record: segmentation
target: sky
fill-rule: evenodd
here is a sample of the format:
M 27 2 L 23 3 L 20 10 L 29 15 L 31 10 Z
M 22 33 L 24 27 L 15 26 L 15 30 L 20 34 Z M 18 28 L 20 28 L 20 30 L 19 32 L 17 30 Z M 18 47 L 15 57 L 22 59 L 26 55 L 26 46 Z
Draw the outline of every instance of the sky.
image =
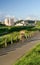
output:
M 5 16 L 14 16 L 18 18 L 22 18 L 31 17 L 38 17 L 40 20 L 40 0 L 0 0 L 0 17 Z

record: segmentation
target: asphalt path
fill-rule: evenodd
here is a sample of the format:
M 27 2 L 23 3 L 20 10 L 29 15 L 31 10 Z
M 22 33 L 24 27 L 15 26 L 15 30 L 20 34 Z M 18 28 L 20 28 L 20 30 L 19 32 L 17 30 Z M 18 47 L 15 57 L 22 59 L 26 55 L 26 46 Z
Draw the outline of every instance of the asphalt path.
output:
M 22 56 L 29 51 L 31 50 L 29 49 L 31 49 L 37 44 L 39 44 L 40 40 L 40 32 L 38 33 L 37 33 L 31 38 L 27 40 L 26 40 L 23 42 L 16 43 L 7 47 L 8 48 L 4 48 L 0 49 L 0 65 L 11 65 L 15 63 L 17 59 L 18 59 Z

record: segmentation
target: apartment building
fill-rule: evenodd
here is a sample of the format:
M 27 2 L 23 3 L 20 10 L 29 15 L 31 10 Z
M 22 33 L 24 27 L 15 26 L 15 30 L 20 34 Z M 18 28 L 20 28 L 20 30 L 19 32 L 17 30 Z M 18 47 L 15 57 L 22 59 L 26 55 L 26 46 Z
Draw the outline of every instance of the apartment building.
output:
M 8 17 L 6 19 L 5 17 L 4 24 L 8 26 L 13 26 L 14 24 L 14 18 Z

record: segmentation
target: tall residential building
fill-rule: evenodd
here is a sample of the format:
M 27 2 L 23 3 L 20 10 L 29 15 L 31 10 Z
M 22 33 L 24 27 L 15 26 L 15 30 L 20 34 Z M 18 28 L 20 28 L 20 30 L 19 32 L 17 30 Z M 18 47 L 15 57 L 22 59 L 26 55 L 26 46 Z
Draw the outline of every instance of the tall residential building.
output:
M 5 19 L 4 24 L 8 26 L 13 26 L 14 24 L 14 18 L 8 17 L 6 18 Z

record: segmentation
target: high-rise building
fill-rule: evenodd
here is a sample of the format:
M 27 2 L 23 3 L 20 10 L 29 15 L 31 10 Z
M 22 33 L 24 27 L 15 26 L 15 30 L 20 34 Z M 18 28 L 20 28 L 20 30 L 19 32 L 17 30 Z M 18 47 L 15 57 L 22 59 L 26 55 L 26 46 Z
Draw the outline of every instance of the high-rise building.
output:
M 8 26 L 13 26 L 14 24 L 14 18 L 8 17 L 4 19 L 6 20 L 5 21 L 4 24 Z

